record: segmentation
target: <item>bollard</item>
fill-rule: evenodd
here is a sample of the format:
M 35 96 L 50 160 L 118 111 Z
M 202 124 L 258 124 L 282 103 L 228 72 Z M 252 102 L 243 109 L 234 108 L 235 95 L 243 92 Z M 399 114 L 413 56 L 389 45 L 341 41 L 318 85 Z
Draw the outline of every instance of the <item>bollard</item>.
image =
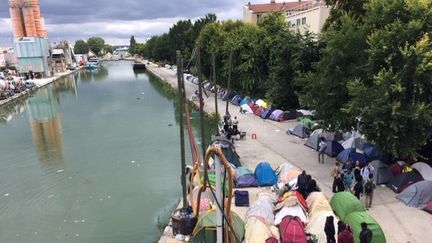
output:
M 257 139 L 257 136 L 254 132 L 252 135 L 252 139 Z

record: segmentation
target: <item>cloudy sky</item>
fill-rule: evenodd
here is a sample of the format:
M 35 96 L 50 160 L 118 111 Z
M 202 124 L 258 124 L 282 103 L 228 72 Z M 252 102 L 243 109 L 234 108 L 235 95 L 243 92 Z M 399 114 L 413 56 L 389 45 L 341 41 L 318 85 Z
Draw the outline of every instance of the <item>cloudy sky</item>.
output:
M 203 16 L 207 13 L 216 13 L 219 19 L 242 19 L 242 6 L 248 2 L 248 0 L 40 0 L 41 11 L 45 21 L 50 41 L 54 42 L 66 39 L 70 41 L 74 41 L 78 39 L 85 39 L 91 36 L 100 36 L 107 40 L 110 44 L 128 44 L 130 36 L 133 34 L 137 37 L 138 41 L 142 41 L 148 37 L 166 32 L 172 24 L 181 19 L 196 19 Z M 10 46 L 12 34 L 8 5 L 8 0 L 0 0 L 0 46 Z M 271 2 L 269 0 L 254 0 L 253 3 Z

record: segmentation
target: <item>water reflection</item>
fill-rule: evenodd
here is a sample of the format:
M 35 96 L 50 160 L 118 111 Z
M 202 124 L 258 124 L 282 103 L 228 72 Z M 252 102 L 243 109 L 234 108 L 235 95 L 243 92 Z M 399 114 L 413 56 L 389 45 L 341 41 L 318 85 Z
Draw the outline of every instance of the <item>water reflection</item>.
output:
M 79 72 L 79 78 L 84 82 L 100 81 L 104 80 L 108 77 L 109 73 L 108 69 L 103 65 L 101 65 L 100 68 L 96 69 L 88 70 L 83 70 Z
M 52 162 L 59 166 L 64 164 L 62 141 L 61 116 L 59 109 L 60 100 L 58 95 L 65 92 L 74 95 L 72 96 L 77 96 L 76 80 L 74 75 L 71 75 L 57 81 L 50 86 L 37 92 L 35 96 L 29 97 L 27 103 L 28 111 L 34 143 L 35 144 L 39 160 L 45 162 Z

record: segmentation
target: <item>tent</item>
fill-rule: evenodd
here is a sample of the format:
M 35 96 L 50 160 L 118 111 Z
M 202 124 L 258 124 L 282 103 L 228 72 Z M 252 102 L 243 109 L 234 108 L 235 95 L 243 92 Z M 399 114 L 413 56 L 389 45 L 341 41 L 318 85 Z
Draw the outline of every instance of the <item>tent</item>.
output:
M 261 113 L 261 118 L 265 119 L 269 119 L 270 116 L 273 110 L 270 106 L 268 109 L 264 109 Z
M 347 163 L 350 159 L 354 164 L 355 166 L 356 161 L 357 161 L 361 162 L 359 163 L 365 165 L 366 163 L 366 158 L 364 154 L 357 152 L 358 151 L 354 148 L 347 148 L 349 149 L 345 149 L 337 155 L 336 160 L 342 163 Z
M 360 242 L 359 235 L 361 231 L 361 224 L 362 222 L 366 222 L 368 227 L 372 232 L 373 237 L 372 238 L 372 242 L 375 243 L 386 243 L 386 241 L 384 233 L 377 221 L 371 216 L 366 212 L 354 212 L 350 214 L 349 214 L 344 221 L 344 222 L 348 224 L 352 230 L 355 242 L 357 243 Z
M 199 242 L 216 242 L 216 210 L 212 210 L 206 212 L 199 215 L 198 221 L 193 232 L 194 241 L 195 239 Z M 238 239 L 243 239 L 244 235 L 245 228 L 245 224 L 238 215 L 231 211 L 231 216 L 233 223 L 232 227 L 233 227 L 236 235 Z
M 276 121 L 283 121 L 283 116 L 284 112 L 282 110 L 278 109 L 274 110 L 270 116 L 270 119 Z
M 308 136 L 309 132 L 309 128 L 306 126 L 302 124 L 298 124 L 294 129 L 288 129 L 286 133 L 289 134 L 294 135 L 301 138 L 306 138 Z
M 224 101 L 229 100 L 231 100 L 237 95 L 239 94 L 235 91 L 231 90 L 232 91 L 228 91 L 223 98 Z
M 263 109 L 267 108 L 268 104 L 261 99 L 259 99 L 255 101 L 255 104 L 259 106 L 260 107 L 265 108 Z
M 326 154 L 332 157 L 336 157 L 339 153 L 343 151 L 343 148 L 341 144 L 335 141 L 327 141 L 326 144 L 327 148 L 326 146 L 325 154 Z
M 259 186 L 271 186 L 277 183 L 277 178 L 275 173 L 268 162 L 260 162 L 256 167 L 255 172 L 255 176 L 257 180 Z
M 288 242 L 305 243 L 307 242 L 306 235 L 304 230 L 304 226 L 300 219 L 296 217 L 286 216 L 282 221 L 279 226 L 280 235 L 283 243 Z
M 304 116 L 312 116 L 314 115 L 313 113 L 315 112 L 303 109 L 299 109 L 296 111 L 300 113 Z
M 247 96 L 245 97 L 244 97 L 240 103 L 240 105 L 242 105 L 246 104 L 247 105 L 251 100 L 251 98 Z
M 397 193 L 399 193 L 403 191 L 406 187 L 419 181 L 422 181 L 423 179 L 421 175 L 414 171 L 413 171 L 406 173 L 402 173 L 392 178 L 392 179 L 388 185 L 391 189 Z
M 412 165 L 412 168 L 416 169 L 420 174 L 423 178 L 425 180 L 427 180 L 432 181 L 432 167 L 426 163 L 422 162 L 417 162 Z
M 250 169 L 246 167 L 241 166 L 235 169 L 235 177 L 238 178 L 245 175 L 249 174 L 253 174 L 253 171 Z
M 431 213 L 432 215 L 432 201 L 431 201 L 422 209 L 425 210 L 427 212 Z
M 235 183 L 236 188 L 256 187 L 258 186 L 255 176 L 252 174 L 246 174 L 241 176 L 236 179 L 236 185 Z
M 312 192 L 307 198 L 306 200 L 308 208 L 309 208 L 309 213 L 310 217 L 314 216 L 316 214 L 321 211 L 332 211 L 331 205 L 325 196 L 322 192 Z
M 255 104 L 254 108 L 257 107 L 255 108 L 257 109 L 253 109 L 255 115 L 260 117 L 263 110 L 264 109 L 260 107 L 256 105 Z
M 244 105 L 241 105 L 242 110 L 246 113 L 253 113 L 252 109 L 246 104 L 242 104 Z
M 302 117 L 304 118 L 300 118 L 299 123 L 304 125 L 308 127 L 309 129 L 313 127 L 315 125 L 315 121 L 314 123 L 309 117 Z
M 334 194 L 331 200 L 330 204 L 333 210 L 338 217 L 343 221 L 345 221 L 346 217 L 350 214 L 354 212 L 364 212 L 365 210 L 363 205 L 361 201 L 354 196 L 351 192 L 339 192 L 335 194 Z
M 390 182 L 390 181 L 393 177 L 393 175 L 388 165 L 379 160 L 375 160 L 371 162 L 371 165 L 374 169 L 373 173 L 372 171 L 374 181 L 377 185 L 382 184 L 386 184 Z
M 235 105 L 239 106 L 242 100 L 242 97 L 239 95 L 237 95 L 233 97 L 231 101 L 232 104 Z
M 274 221 L 275 217 L 273 212 L 275 207 L 275 203 L 276 201 L 273 195 L 269 192 L 263 192 L 258 194 L 258 198 L 250 207 L 247 211 L 245 215 L 246 220 L 247 220 L 252 217 L 258 217 L 262 218 L 265 222 L 265 223 L 270 225 L 274 225 Z
M 275 225 L 279 225 L 284 217 L 290 215 L 288 216 L 298 217 L 303 223 L 307 223 L 307 214 L 301 206 L 297 204 L 297 205 L 292 206 L 288 207 L 284 207 L 276 213 L 275 218 Z
M 366 143 L 362 145 L 362 149 L 368 161 L 379 160 L 381 160 L 383 155 L 375 146 L 371 144 Z
M 307 140 L 304 145 L 311 148 L 315 150 L 318 150 L 319 139 L 322 131 L 323 130 L 319 129 L 312 132 L 312 133 Z
M 426 206 L 431 200 L 432 202 L 432 181 L 420 181 L 416 183 L 411 185 L 404 190 L 395 197 L 400 200 L 406 204 L 407 206 L 414 207 L 422 208 Z
M 266 224 L 256 217 L 251 217 L 246 220 L 245 231 L 245 241 L 243 242 L 254 243 L 259 243 L 266 242 L 267 239 L 273 236 L 274 237 L 278 239 L 279 239 L 279 230 L 273 225 Z
M 361 148 L 361 147 L 363 144 L 365 139 L 363 138 L 359 135 L 357 135 L 349 138 L 342 143 L 342 147 L 343 145 L 344 149 L 353 148 Z
M 234 145 L 229 141 L 225 139 L 215 139 L 211 145 L 220 145 L 220 146 L 225 157 L 230 163 L 236 167 L 240 167 L 241 165 L 241 163 L 238 155 L 235 150 Z
M 284 120 L 293 120 L 298 118 L 299 117 L 303 116 L 303 114 L 299 112 L 295 111 L 297 110 L 294 110 L 286 112 L 284 114 Z
M 333 216 L 334 218 L 334 226 L 336 231 L 337 229 L 337 218 L 331 210 L 329 211 L 320 211 L 312 215 L 310 215 L 309 221 L 306 227 L 306 232 L 315 236 L 317 240 L 317 242 L 327 242 L 326 235 L 323 229 L 324 229 L 327 217 L 329 216 Z

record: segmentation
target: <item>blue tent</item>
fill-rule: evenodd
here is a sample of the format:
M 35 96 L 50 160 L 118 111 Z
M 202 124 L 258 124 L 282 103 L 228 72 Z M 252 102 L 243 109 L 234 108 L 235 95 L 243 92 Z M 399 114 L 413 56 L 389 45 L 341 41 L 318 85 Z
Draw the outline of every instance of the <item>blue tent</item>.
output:
M 336 141 L 327 141 L 326 143 L 326 147 L 325 154 L 326 154 L 332 157 L 336 157 L 339 153 L 343 151 L 344 149 L 342 145 Z
M 248 104 L 251 100 L 251 98 L 247 96 L 245 97 L 244 97 L 240 103 L 240 105 Z
M 348 148 L 339 153 L 336 158 L 339 162 L 345 163 L 349 161 L 351 158 L 351 161 L 355 163 L 357 161 L 361 162 L 359 163 L 365 165 L 366 163 L 366 159 L 365 155 L 357 152 L 355 148 Z
M 242 100 L 242 97 L 239 95 L 237 95 L 233 97 L 231 101 L 231 102 L 233 105 L 237 105 L 239 106 Z
M 258 185 L 261 186 L 271 186 L 277 183 L 277 177 L 275 173 L 268 162 L 262 162 L 257 165 L 257 166 L 254 173 L 257 180 Z
M 362 145 L 362 149 L 367 159 L 367 161 L 380 160 L 381 160 L 383 156 L 382 152 L 379 151 L 374 145 L 366 143 Z
M 270 115 L 272 114 L 273 110 L 270 106 L 268 109 L 262 111 L 261 114 L 261 118 L 265 119 L 269 119 Z

